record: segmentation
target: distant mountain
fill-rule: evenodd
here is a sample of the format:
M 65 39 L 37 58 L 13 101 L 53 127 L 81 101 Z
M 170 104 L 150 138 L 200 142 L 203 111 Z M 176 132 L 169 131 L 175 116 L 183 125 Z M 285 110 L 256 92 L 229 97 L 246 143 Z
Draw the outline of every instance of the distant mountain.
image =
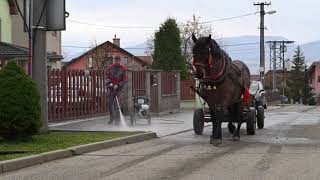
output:
M 319 61 L 320 59 L 320 40 L 318 41 L 314 41 L 309 43 L 303 44 L 300 46 L 303 52 L 306 57 L 307 62 L 310 63 L 311 63 L 316 60 Z
M 249 67 L 252 74 L 258 74 L 259 67 L 260 61 L 260 44 L 259 46 L 260 36 L 251 35 L 250 36 L 228 37 L 217 40 L 223 49 L 229 54 L 232 59 L 238 59 L 244 61 Z M 309 42 L 311 43 L 301 44 L 300 46 L 306 58 L 307 64 L 310 65 L 313 61 L 320 60 L 320 39 L 319 41 Z M 125 49 L 135 55 L 143 55 L 146 47 L 146 43 L 142 43 L 132 47 L 135 49 Z M 297 44 L 293 43 L 294 44 L 288 44 L 287 51 L 285 54 L 285 59 L 289 59 L 292 60 Z M 270 55 L 269 57 L 270 51 L 269 46 L 265 43 L 265 64 L 267 71 L 270 66 Z M 289 40 L 287 38 L 279 36 L 265 36 L 265 42 L 270 41 L 278 40 L 280 41 L 285 40 Z

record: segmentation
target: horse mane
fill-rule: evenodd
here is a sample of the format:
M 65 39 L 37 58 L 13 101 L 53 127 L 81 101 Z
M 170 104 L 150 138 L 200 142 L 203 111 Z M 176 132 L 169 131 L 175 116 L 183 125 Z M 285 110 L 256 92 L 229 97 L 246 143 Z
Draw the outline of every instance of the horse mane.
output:
M 220 47 L 218 43 L 213 39 L 211 39 L 210 44 L 211 44 L 211 48 L 213 48 L 212 50 L 213 54 L 212 52 L 213 58 L 214 58 L 219 60 L 224 59 L 228 61 L 228 60 L 231 61 L 231 57 L 221 48 Z

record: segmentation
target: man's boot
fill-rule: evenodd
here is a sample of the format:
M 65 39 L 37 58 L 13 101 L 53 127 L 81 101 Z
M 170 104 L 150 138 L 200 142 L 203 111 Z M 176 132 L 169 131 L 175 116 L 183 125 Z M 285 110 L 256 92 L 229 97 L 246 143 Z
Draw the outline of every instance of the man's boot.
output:
M 114 118 L 112 113 L 110 113 L 110 119 L 108 123 L 109 124 L 113 124 Z

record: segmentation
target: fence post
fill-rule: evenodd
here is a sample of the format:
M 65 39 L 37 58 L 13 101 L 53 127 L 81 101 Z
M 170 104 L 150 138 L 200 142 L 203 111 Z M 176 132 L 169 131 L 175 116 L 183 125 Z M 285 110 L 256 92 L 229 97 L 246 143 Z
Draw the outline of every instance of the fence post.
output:
M 134 107 L 133 102 L 133 72 L 131 70 L 127 70 L 128 79 L 127 90 L 127 105 L 128 111 L 127 111 L 129 114 L 132 113 L 133 109 L 133 105 Z
M 146 91 L 146 95 L 150 100 L 151 96 L 151 72 L 150 71 L 146 71 L 145 74 L 145 79 Z
M 157 111 L 155 112 L 161 112 L 162 108 L 162 75 L 161 77 L 162 72 L 157 72 L 156 74 L 157 80 L 157 84 L 158 92 L 157 90 L 158 94 L 158 100 Z
M 176 74 L 176 92 L 179 103 L 181 98 L 181 94 L 180 79 L 180 72 L 177 71 Z

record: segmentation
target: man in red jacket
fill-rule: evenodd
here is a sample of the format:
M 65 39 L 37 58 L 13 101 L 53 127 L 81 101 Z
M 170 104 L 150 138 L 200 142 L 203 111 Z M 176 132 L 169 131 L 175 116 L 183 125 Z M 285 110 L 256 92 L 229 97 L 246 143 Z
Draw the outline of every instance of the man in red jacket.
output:
M 104 73 L 106 77 L 107 81 L 107 85 L 109 90 L 108 104 L 108 108 L 110 115 L 110 119 L 109 124 L 113 123 L 113 121 L 119 122 L 119 114 L 115 114 L 119 111 L 117 111 L 118 106 L 117 108 L 116 96 L 120 94 L 122 90 L 127 83 L 128 79 L 126 72 L 127 68 L 120 64 L 121 59 L 117 55 L 114 59 L 114 63 L 110 65 L 105 69 Z

